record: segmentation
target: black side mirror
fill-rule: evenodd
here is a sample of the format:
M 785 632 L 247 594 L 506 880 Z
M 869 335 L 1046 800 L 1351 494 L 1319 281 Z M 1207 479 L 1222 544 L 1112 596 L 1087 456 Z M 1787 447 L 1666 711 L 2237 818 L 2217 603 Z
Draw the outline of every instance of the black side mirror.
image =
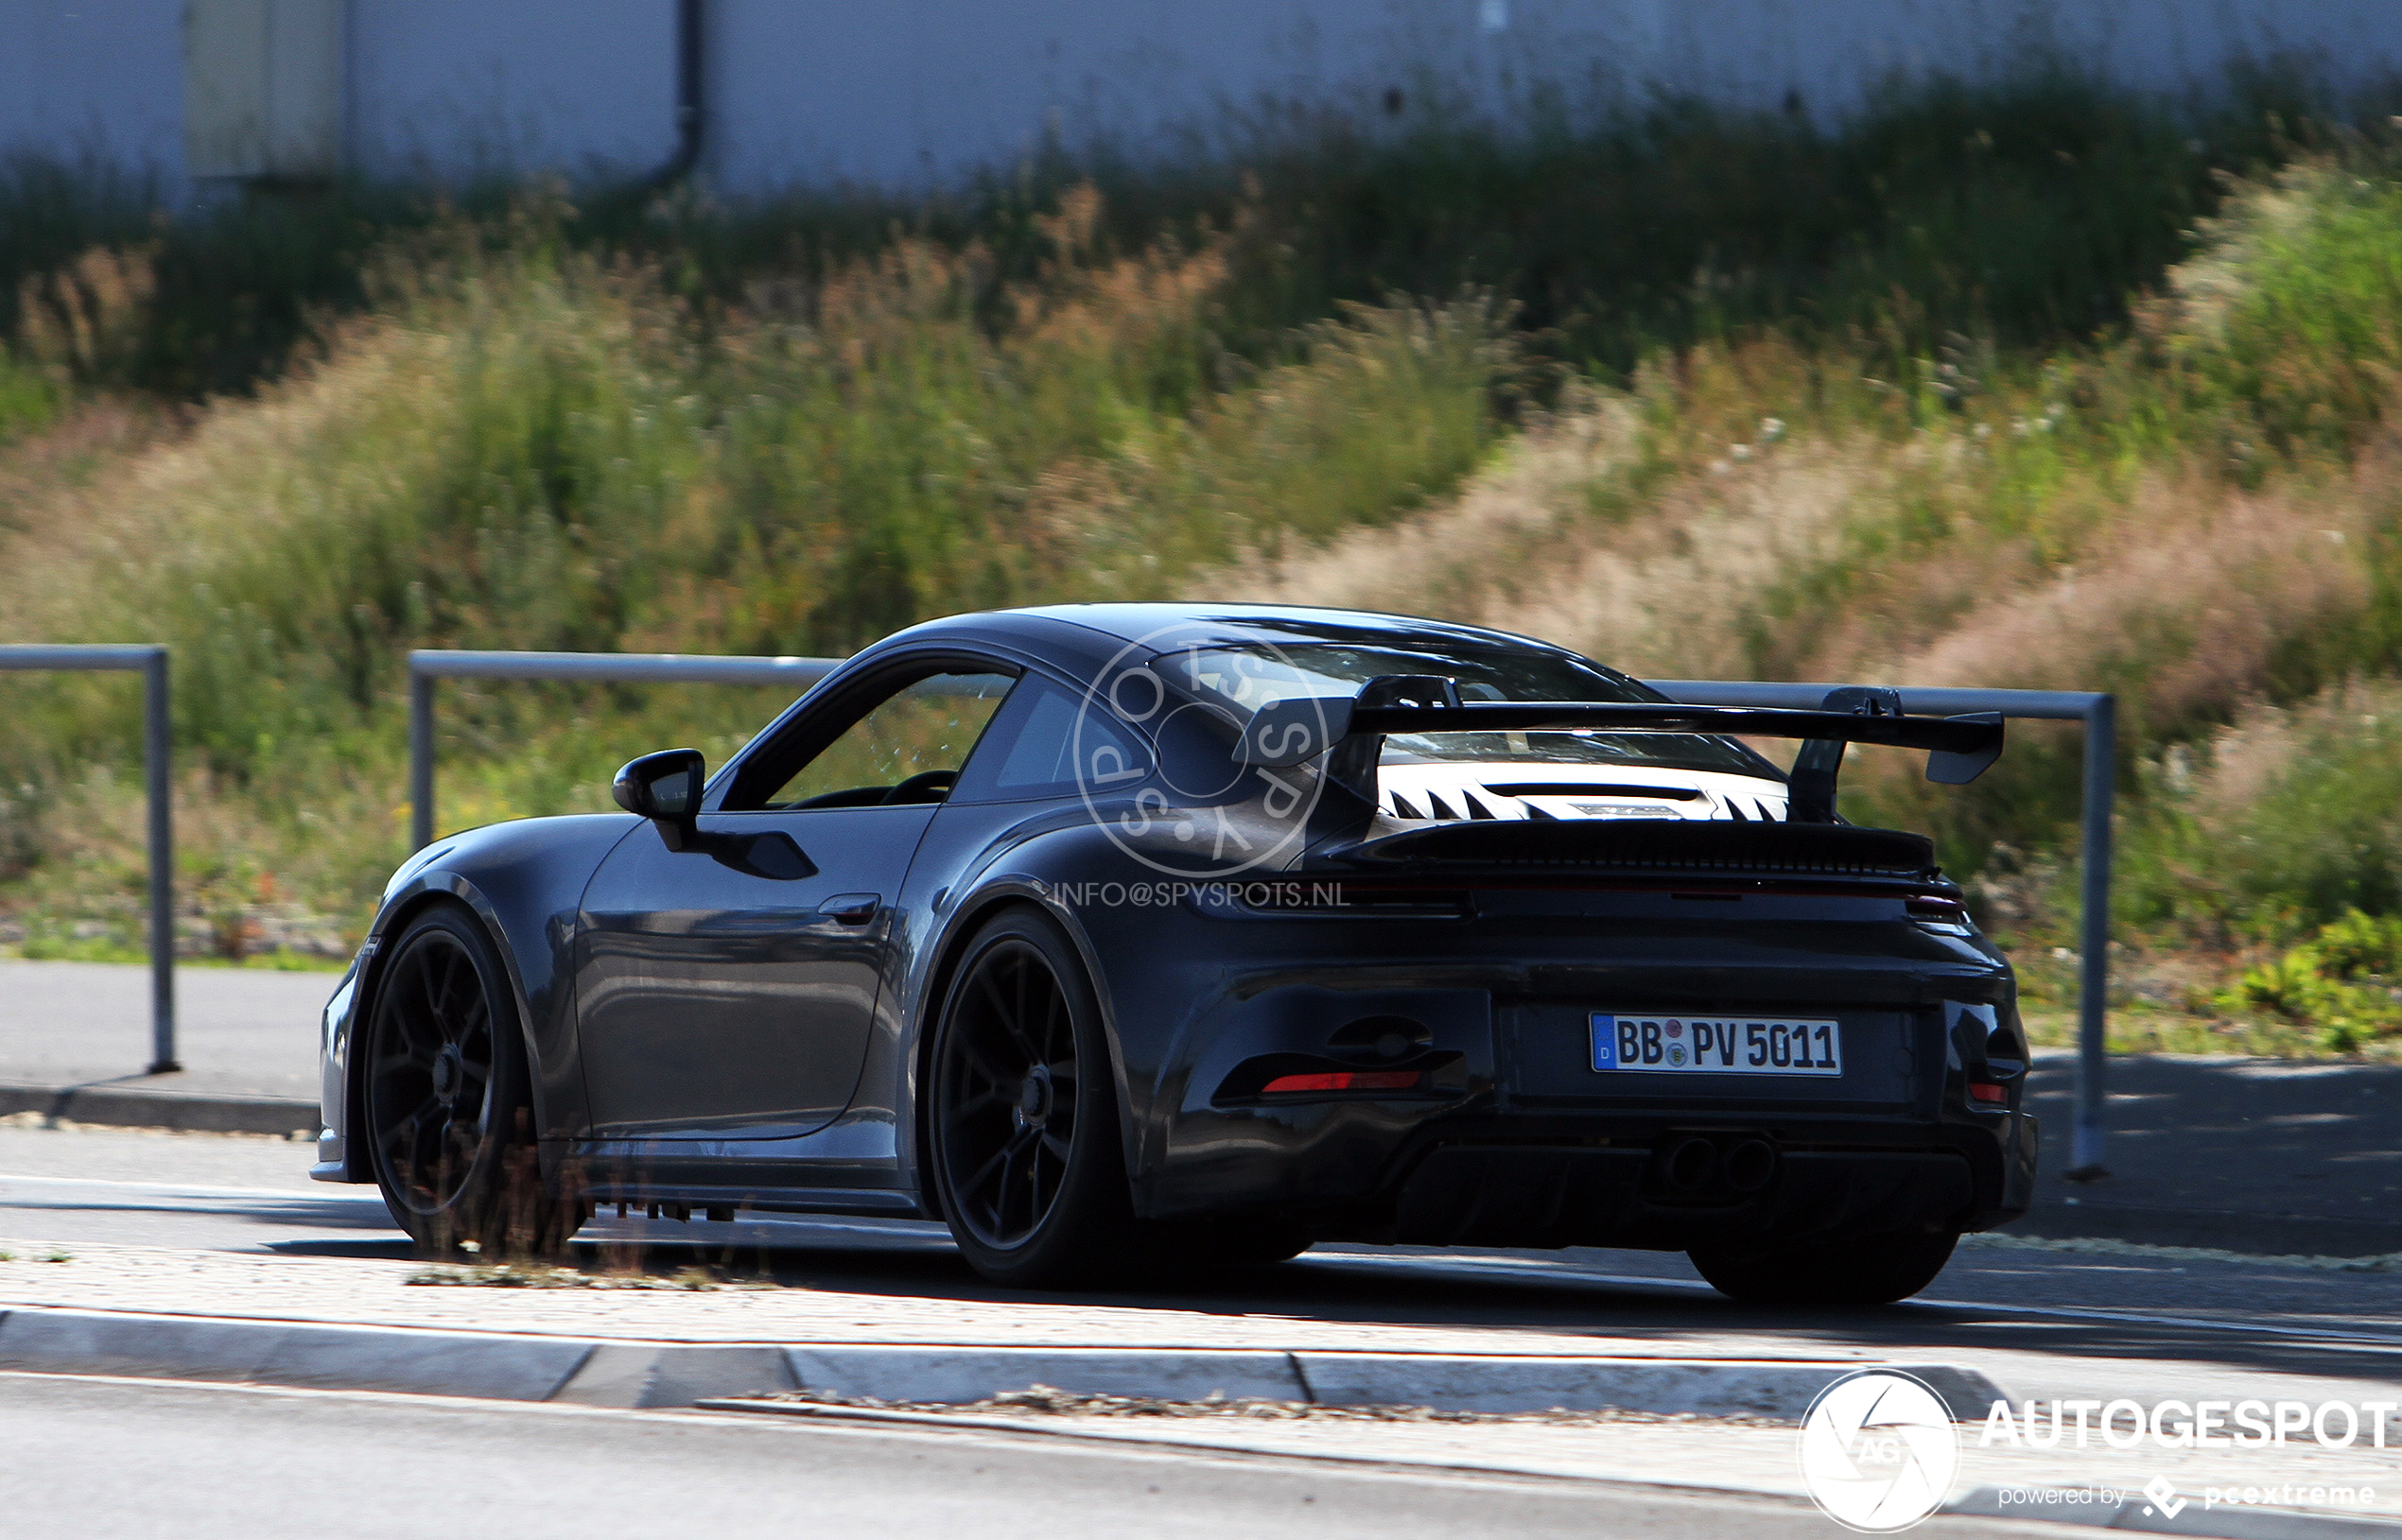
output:
M 648 754 L 631 761 L 619 770 L 613 782 L 613 795 L 619 807 L 654 822 L 670 850 L 681 851 L 693 841 L 705 777 L 705 756 L 696 749 L 675 749 Z

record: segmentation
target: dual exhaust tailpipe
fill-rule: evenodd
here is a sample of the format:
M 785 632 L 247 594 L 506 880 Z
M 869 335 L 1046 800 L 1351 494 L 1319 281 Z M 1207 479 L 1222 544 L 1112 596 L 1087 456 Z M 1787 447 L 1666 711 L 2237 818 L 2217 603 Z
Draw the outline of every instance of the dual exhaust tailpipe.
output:
M 1672 1135 L 1660 1149 L 1653 1163 L 1659 1184 L 1665 1196 L 1689 1202 L 1749 1198 L 1766 1189 L 1777 1175 L 1778 1152 L 1767 1139 L 1755 1135 L 1714 1138 L 1698 1134 Z

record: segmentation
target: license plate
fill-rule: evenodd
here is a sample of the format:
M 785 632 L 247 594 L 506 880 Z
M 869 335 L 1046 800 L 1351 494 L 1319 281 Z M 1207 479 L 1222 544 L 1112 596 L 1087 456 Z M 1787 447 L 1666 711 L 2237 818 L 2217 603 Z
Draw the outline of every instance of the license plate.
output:
M 1838 1077 L 1842 1074 L 1839 1022 L 1827 1019 L 1632 1015 L 1594 1012 L 1591 1017 L 1592 1066 L 1596 1071 L 1622 1071 Z

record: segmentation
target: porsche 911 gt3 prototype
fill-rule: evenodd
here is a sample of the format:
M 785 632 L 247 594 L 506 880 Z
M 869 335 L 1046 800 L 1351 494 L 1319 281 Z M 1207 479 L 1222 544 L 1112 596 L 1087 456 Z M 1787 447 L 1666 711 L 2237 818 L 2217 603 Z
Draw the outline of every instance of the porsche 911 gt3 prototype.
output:
M 1917 835 L 1849 825 L 1836 815 L 1836 775 L 1852 742 L 1924 750 L 1930 778 L 1967 781 L 2001 751 L 1998 718 L 1906 717 L 1891 691 L 1846 690 L 1807 712 L 1688 707 L 1566 650 L 1507 634 L 1397 616 L 1255 606 L 1086 605 L 966 615 L 908 629 L 851 657 L 713 774 L 692 750 L 645 754 L 618 774 L 619 814 L 525 820 L 443 838 L 403 865 L 325 1018 L 320 1179 L 379 1185 L 395 1219 L 425 1245 L 556 1246 L 599 1203 L 722 1219 L 744 1209 L 941 1218 L 974 1268 L 1000 1283 L 1052 1287 L 1119 1276 L 1135 1264 L 1269 1262 L 1321 1241 L 1683 1250 L 1720 1290 L 1754 1302 L 1882 1303 L 1924 1288 L 1963 1233 L 2006 1223 L 2028 1205 L 2035 1144 L 2012 978 Z M 1739 736 L 1802 740 L 1788 774 Z

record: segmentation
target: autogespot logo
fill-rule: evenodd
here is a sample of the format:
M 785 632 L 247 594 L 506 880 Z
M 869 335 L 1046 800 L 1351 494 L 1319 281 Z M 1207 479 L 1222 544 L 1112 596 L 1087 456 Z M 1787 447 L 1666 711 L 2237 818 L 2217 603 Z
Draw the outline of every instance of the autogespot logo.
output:
M 1947 1406 L 1932 1389 L 1912 1376 L 1876 1369 L 1838 1378 L 1819 1394 L 1804 1416 L 1800 1438 L 1800 1464 L 1806 1490 L 1825 1514 L 1849 1529 L 1865 1533 L 1889 1533 L 1916 1525 L 1939 1508 L 1949 1494 L 1959 1461 L 1958 1436 Z
M 1163 631 L 1129 642 L 1111 658 L 1080 705 L 1070 740 L 1078 789 L 1088 810 L 1122 851 L 1151 870 L 1181 878 L 1222 879 L 1270 867 L 1297 851 L 1324 786 L 1318 774 L 1306 767 L 1268 768 L 1213 755 L 1182 756 L 1153 769 L 1125 726 L 1159 743 L 1178 732 L 1180 717 L 1195 716 L 1211 724 L 1206 731 L 1218 739 L 1239 735 L 1256 709 L 1294 692 L 1309 676 L 1271 645 L 1232 650 L 1190 647 L 1162 654 Z M 1314 741 L 1327 741 L 1327 723 L 1319 719 Z

